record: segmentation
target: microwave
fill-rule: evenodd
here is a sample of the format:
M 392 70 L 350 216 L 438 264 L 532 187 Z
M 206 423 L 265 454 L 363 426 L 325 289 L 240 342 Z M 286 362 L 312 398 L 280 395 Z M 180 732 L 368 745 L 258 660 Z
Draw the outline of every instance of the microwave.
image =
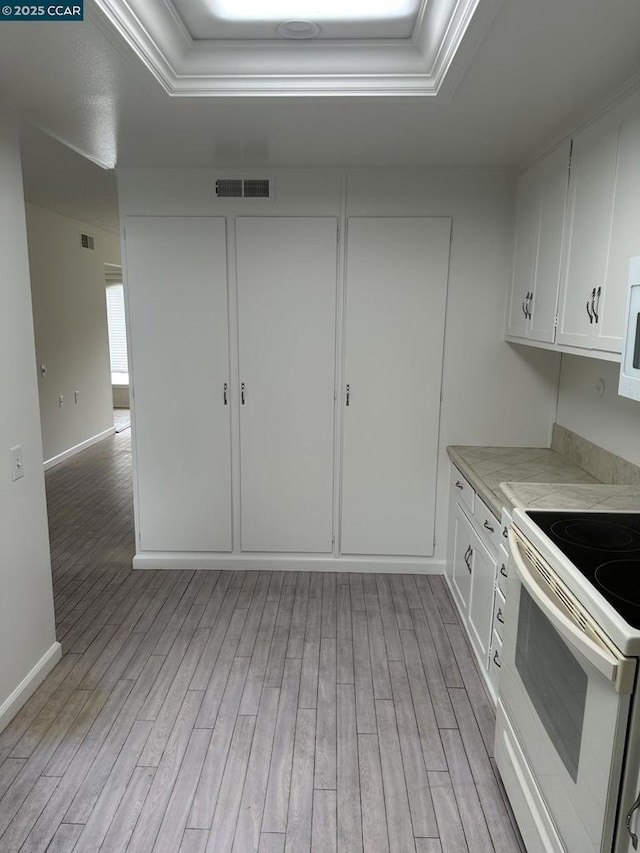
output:
M 640 257 L 635 257 L 630 259 L 630 266 L 625 333 L 623 344 L 618 394 L 627 397 L 640 401 Z

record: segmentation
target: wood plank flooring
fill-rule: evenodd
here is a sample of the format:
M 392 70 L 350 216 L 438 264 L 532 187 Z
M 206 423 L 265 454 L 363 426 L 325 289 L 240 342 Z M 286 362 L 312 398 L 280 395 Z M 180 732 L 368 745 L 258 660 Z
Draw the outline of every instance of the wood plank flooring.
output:
M 0 736 L 0 849 L 4 851 L 208 853 L 379 853 L 519 853 L 520 849 L 491 759 L 493 714 L 441 577 L 279 572 L 131 571 L 134 548 L 129 430 L 108 439 L 46 473 L 57 628 L 65 657 Z

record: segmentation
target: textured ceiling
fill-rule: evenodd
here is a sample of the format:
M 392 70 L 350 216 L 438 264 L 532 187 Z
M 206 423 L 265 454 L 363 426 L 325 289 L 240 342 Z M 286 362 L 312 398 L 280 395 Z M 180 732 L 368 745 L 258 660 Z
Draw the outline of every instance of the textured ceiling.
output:
M 452 97 L 446 102 L 426 97 L 382 98 L 366 97 L 170 98 L 134 53 L 92 11 L 92 0 L 87 0 L 85 23 L 4 23 L 0 29 L 0 95 L 33 123 L 101 165 L 135 167 L 447 167 L 512 168 L 570 125 L 640 70 L 640 4 L 635 0 L 505 0 Z M 76 189 L 69 189 L 62 175 L 83 167 L 80 160 L 32 138 L 24 138 L 27 193 L 62 197 L 72 204 L 83 205 Z M 100 181 L 92 178 L 85 181 L 86 200 L 100 190 Z M 114 197 L 113 176 L 105 176 L 104 191 Z

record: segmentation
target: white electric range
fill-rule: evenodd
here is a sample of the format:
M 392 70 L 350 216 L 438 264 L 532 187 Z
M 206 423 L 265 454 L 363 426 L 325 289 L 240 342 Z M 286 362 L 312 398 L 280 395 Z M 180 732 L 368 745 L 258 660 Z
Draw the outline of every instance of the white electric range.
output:
M 637 689 L 640 648 L 640 512 L 588 512 L 515 509 L 509 537 L 511 556 L 496 729 L 496 761 L 529 853 L 626 853 L 637 848 L 637 819 L 640 758 L 640 702 Z

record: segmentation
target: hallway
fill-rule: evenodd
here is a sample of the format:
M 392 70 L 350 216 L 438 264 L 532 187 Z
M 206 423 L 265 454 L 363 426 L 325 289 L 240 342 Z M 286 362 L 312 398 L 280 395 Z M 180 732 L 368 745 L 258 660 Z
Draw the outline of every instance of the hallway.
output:
M 130 448 L 131 432 L 127 429 L 47 472 L 47 484 L 57 629 L 65 657 L 0 736 L 0 849 L 4 851 L 164 851 L 168 853 L 278 851 L 413 851 L 417 853 L 516 853 L 520 850 L 491 763 L 493 715 L 442 580 L 425 576 L 227 571 L 131 571 L 134 544 Z

